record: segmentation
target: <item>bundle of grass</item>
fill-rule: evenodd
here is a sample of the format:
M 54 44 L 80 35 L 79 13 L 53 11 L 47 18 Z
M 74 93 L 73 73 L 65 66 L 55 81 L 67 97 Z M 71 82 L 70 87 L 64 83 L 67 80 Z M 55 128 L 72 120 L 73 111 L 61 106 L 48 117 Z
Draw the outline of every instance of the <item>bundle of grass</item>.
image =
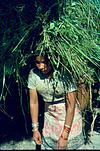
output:
M 100 50 L 99 43 L 100 45 L 99 36 L 99 24 L 100 24 L 99 20 L 100 16 L 99 15 L 99 11 L 100 5 L 98 1 L 85 1 L 87 0 L 82 1 L 78 0 L 80 1 L 64 1 L 63 6 L 59 1 L 59 16 L 57 20 L 53 20 L 48 23 L 47 24 L 48 11 L 44 16 L 42 26 L 42 31 L 40 34 L 40 39 L 37 43 L 36 47 L 37 49 L 36 50 L 44 51 L 46 49 L 54 68 L 57 71 L 60 67 L 62 71 L 62 74 L 67 74 L 67 72 L 69 72 L 74 76 L 77 81 L 78 89 L 77 98 L 80 104 L 80 107 L 83 113 L 83 127 L 89 124 L 88 121 L 85 121 L 85 117 L 87 113 L 87 112 L 84 111 L 88 111 L 92 113 L 93 122 L 92 123 L 90 129 L 90 131 L 94 129 L 94 120 L 96 119 L 97 115 L 96 113 L 95 115 L 95 110 L 92 105 L 92 86 L 96 81 L 100 82 L 100 77 L 99 73 L 100 69 Z M 86 133 L 86 138 L 88 135 L 88 133 Z

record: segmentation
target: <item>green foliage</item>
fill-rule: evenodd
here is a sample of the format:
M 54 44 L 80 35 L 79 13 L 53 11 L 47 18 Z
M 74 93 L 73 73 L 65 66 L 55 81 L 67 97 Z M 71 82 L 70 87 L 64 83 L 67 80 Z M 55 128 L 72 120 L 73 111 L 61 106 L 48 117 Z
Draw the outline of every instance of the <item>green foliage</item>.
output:
M 77 80 L 81 77 L 82 77 L 89 83 L 90 83 L 94 81 L 95 69 L 100 67 L 99 63 L 100 61 L 99 52 L 100 54 L 99 41 L 99 10 L 98 5 L 94 5 L 96 4 L 92 2 L 82 1 L 84 2 L 79 1 L 75 2 L 67 2 L 63 10 L 65 11 L 59 15 L 59 19 L 58 20 L 54 20 L 49 23 L 44 22 L 43 26 L 43 30 L 41 33 L 41 40 L 37 45 L 37 49 L 42 51 L 47 48 L 47 53 L 51 56 L 52 64 L 56 65 L 56 69 L 59 67 L 58 64 L 60 65 L 69 71 L 73 74 L 73 72 Z M 60 61 L 59 57 L 60 59 L 61 57 L 61 63 Z
M 99 76 L 95 72 L 99 70 L 100 57 L 99 38 L 99 23 L 100 18 L 99 13 L 100 9 L 98 0 L 92 1 L 93 0 L 88 1 L 84 0 L 70 1 L 71 0 L 65 1 L 66 0 L 58 1 L 48 1 L 44 2 L 44 1 L 39 0 L 37 1 L 30 1 L 27 3 L 9 3 L 8 7 L 5 13 L 1 10 L 0 16 L 1 26 L 1 35 L 2 33 L 0 52 L 0 69 L 1 73 L 0 84 L 2 85 L 3 81 L 3 77 L 7 77 L 12 76 L 16 79 L 14 80 L 20 83 L 25 80 L 19 80 L 21 79 L 25 79 L 25 74 L 23 77 L 20 71 L 24 68 L 29 66 L 28 62 L 29 58 L 33 55 L 34 51 L 41 50 L 39 51 L 44 51 L 44 49 L 47 49 L 47 52 L 56 71 L 60 67 L 63 73 L 67 71 L 71 72 L 71 74 L 75 75 L 75 78 L 78 79 L 82 76 L 88 84 L 92 82 Z M 2 71 L 5 67 L 5 72 Z M 27 10 L 28 6 L 30 8 Z M 5 20 L 2 19 L 5 18 Z

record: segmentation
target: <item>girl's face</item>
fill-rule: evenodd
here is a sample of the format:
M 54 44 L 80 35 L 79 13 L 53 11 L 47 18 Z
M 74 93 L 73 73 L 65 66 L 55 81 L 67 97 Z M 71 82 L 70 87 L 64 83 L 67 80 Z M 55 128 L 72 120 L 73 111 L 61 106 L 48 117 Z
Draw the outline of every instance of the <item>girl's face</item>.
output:
M 46 75 L 51 74 L 52 70 L 52 68 L 50 64 L 49 60 L 45 59 L 45 57 L 41 56 L 37 56 L 35 60 L 36 64 L 36 66 L 38 69 L 39 70 L 44 74 Z

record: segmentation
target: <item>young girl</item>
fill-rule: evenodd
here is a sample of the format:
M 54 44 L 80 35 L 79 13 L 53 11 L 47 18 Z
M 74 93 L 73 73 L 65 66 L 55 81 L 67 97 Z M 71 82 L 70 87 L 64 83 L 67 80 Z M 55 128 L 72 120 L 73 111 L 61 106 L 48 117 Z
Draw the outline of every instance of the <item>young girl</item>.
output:
M 77 88 L 75 82 L 75 80 L 68 74 L 69 75 L 64 75 L 62 76 L 59 71 L 58 74 L 58 78 L 55 78 L 55 71 L 54 71 L 49 59 L 48 59 L 47 55 L 46 55 L 40 54 L 42 55 L 36 55 L 35 58 L 35 62 L 36 68 L 32 69 L 29 74 L 28 81 L 28 85 L 30 97 L 30 111 L 31 115 L 32 123 L 33 138 L 36 143 L 36 144 L 41 145 L 42 150 L 43 149 L 73 149 L 79 149 L 83 147 L 84 145 L 84 139 L 82 131 L 82 116 L 78 105 L 76 99 L 76 94 Z M 39 125 L 39 118 L 38 120 L 39 114 L 39 108 L 42 108 L 42 106 L 39 106 L 38 93 L 42 96 L 45 103 L 44 124 L 42 135 L 41 134 L 38 129 Z

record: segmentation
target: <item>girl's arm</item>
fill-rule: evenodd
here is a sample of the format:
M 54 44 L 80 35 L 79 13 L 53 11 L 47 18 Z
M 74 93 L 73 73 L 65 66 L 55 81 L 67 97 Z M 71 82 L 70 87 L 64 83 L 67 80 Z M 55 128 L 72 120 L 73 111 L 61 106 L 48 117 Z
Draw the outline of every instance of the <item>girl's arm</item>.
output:
M 66 102 L 67 100 L 66 105 L 66 112 L 65 125 L 66 126 L 64 130 L 64 131 L 65 132 L 66 127 L 70 129 L 68 129 L 68 134 L 67 132 L 65 133 L 64 133 L 67 140 L 67 137 L 68 139 L 69 134 L 72 124 L 74 116 L 75 109 L 76 99 L 76 91 L 72 92 L 68 92 L 68 94 L 66 96 Z
M 31 89 L 29 90 L 30 100 L 30 112 L 32 121 L 33 133 L 33 139 L 34 139 L 36 143 L 40 145 L 41 143 L 41 135 L 39 131 L 38 130 L 38 120 L 39 108 L 38 101 L 38 97 L 36 89 Z
M 38 96 L 36 90 L 37 89 L 31 89 L 29 90 L 30 98 L 30 111 L 31 115 L 32 123 L 38 123 Z
M 67 146 L 68 138 L 72 124 L 74 116 L 75 109 L 76 99 L 76 92 L 75 91 L 73 92 L 68 92 L 68 94 L 66 94 L 66 114 L 65 121 L 65 125 L 63 129 L 63 131 L 57 145 L 58 147 L 58 149 L 65 149 Z

